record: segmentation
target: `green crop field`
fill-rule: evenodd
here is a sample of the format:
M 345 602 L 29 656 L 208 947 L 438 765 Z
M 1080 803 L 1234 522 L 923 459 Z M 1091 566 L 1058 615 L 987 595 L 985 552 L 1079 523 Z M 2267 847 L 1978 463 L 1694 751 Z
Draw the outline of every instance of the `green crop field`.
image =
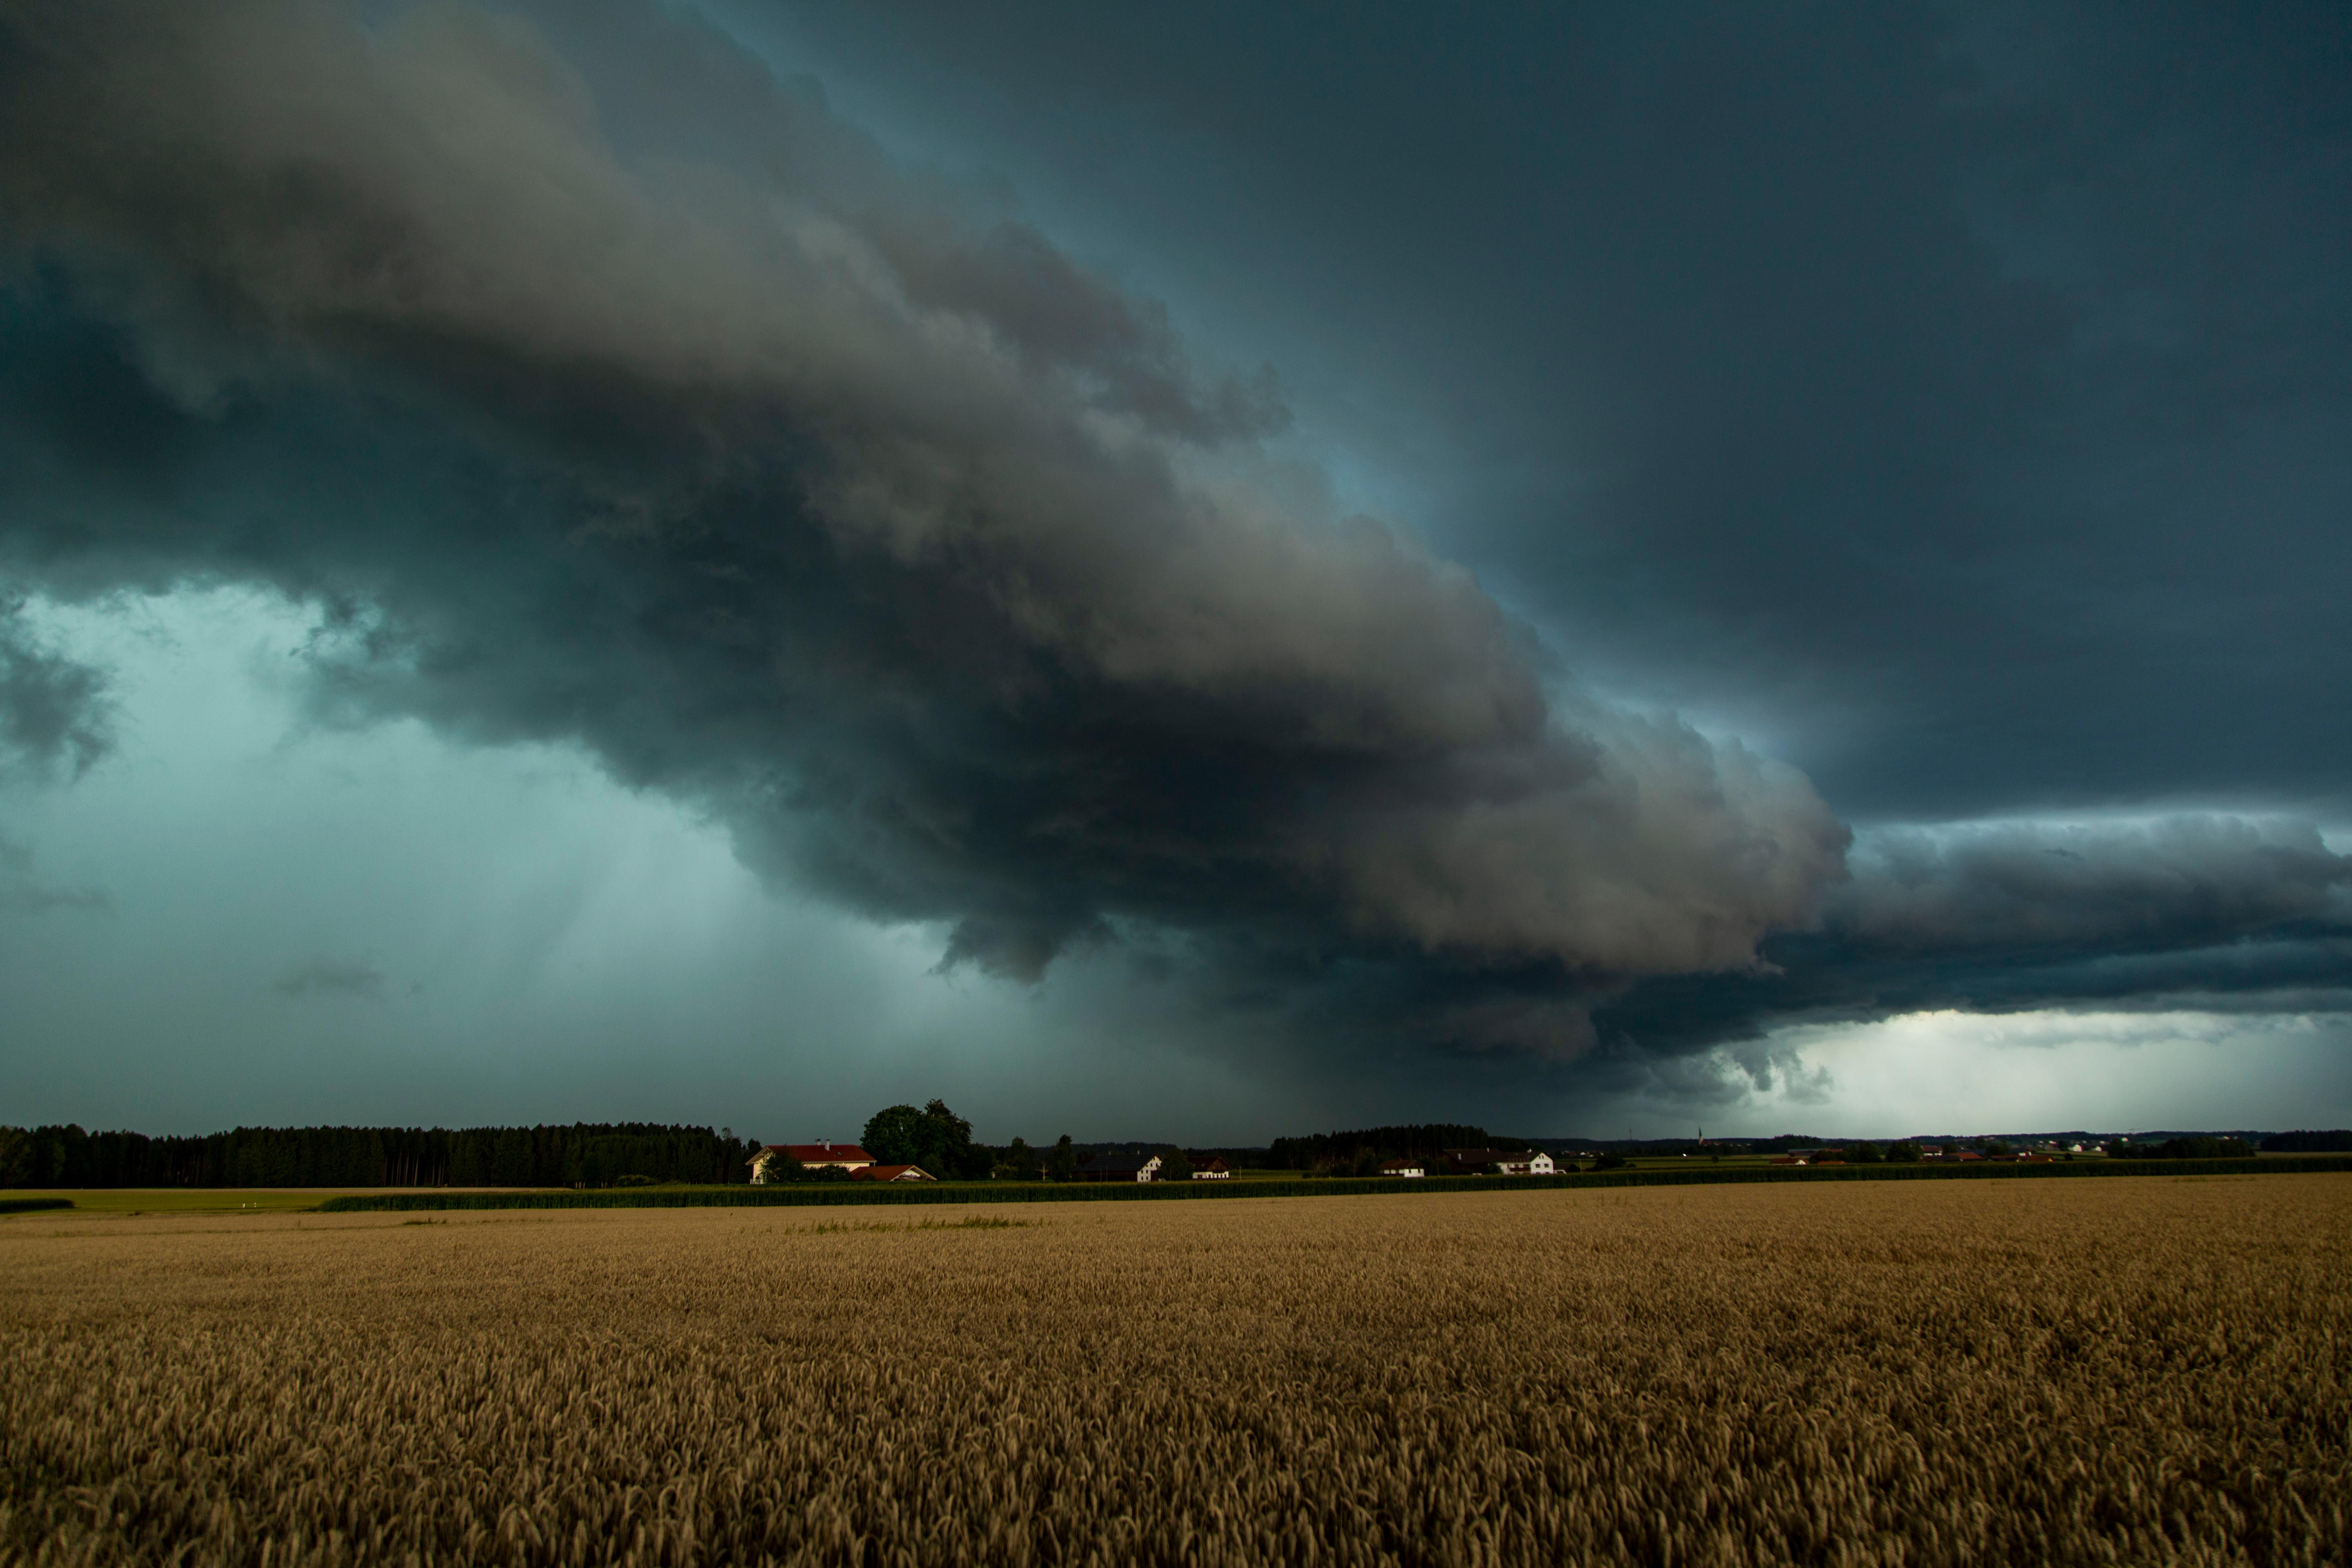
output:
M 1181 1183 L 826 1183 L 717 1186 L 670 1185 L 591 1190 L 536 1189 L 362 1192 L 321 1199 L 321 1211 L 341 1213 L 518 1208 L 761 1207 L 1000 1203 L 1035 1204 L 1120 1204 L 1391 1194 L 1427 1197 L 1474 1192 L 1600 1189 L 1657 1185 L 1903 1184 L 2078 1181 L 2200 1175 L 2284 1174 L 2352 1171 L 2352 1156 L 2320 1155 L 2288 1163 L 2251 1160 L 2096 1162 L 1942 1165 L 1788 1166 L 1699 1163 L 1552 1175 L 1409 1178 L 1338 1178 L 1271 1172 L 1249 1181 Z
M 100 1189 L 0 1191 L 0 1200 L 69 1199 L 75 1212 L 96 1215 L 246 1212 L 282 1212 L 311 1210 L 330 1197 L 358 1191 L 354 1189 L 167 1188 L 163 1189 Z
M 674 1184 L 587 1191 L 556 1188 L 227 1188 L 0 1190 L 0 1218 L 13 1202 L 51 1206 L 62 1199 L 78 1211 L 96 1215 L 302 1211 L 341 1212 L 587 1207 L 819 1206 L 920 1204 L 1151 1202 L 1302 1196 L 1428 1195 L 1464 1192 L 1763 1183 L 1820 1184 L 1851 1182 L 1996 1181 L 2352 1172 L 2352 1155 L 2299 1155 L 2242 1161 L 2143 1161 L 1946 1167 L 1914 1165 L 1789 1167 L 1757 1159 L 1637 1161 L 1625 1169 L 1546 1177 L 1332 1178 L 1280 1171 L 1246 1171 L 1229 1181 L 1157 1184 L 1056 1184 L 957 1181 L 919 1184 L 811 1184 L 757 1187 Z

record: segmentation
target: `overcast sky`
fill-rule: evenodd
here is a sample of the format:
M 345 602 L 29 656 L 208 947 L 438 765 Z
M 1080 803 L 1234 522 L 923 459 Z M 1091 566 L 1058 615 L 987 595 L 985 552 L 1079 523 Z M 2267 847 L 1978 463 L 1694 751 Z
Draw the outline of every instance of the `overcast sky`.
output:
M 1255 1142 L 1286 1131 L 1443 1117 L 1529 1134 L 2344 1125 L 2352 1092 L 2352 19 L 2340 5 L 1250 6 L 660 4 L 128 5 L 0 2 L 0 1120 L 201 1131 L 240 1122 L 680 1120 L 770 1138 L 851 1135 L 880 1104 L 946 1095 L 982 1135 Z

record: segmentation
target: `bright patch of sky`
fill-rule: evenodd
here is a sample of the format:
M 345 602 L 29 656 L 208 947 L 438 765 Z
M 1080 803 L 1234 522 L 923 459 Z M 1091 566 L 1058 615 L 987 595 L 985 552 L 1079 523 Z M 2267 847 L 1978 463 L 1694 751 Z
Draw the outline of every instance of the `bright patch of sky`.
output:
M 1936 1011 L 1861 1025 L 1819 1025 L 1783 1029 L 1770 1037 L 1773 1086 L 1734 1105 L 1694 1114 L 1712 1136 L 1767 1135 L 1792 1131 L 1855 1137 L 2004 1131 L 2333 1128 L 2352 1120 L 2352 1025 L 2335 1017 L 2174 1012 L 2078 1013 L 2050 1011 L 1999 1016 Z M 1689 1131 L 1654 1106 L 1630 1108 L 1641 1136 L 1673 1135 Z
M 852 1136 L 879 1105 L 943 1094 L 992 1137 L 1155 1134 L 1118 1120 L 1119 1109 L 1160 1105 L 1170 1138 L 1209 1134 L 1204 1093 L 1234 1087 L 1147 1028 L 1119 1029 L 1111 1044 L 1071 1019 L 1096 978 L 1079 972 L 1032 990 L 936 970 L 945 934 L 926 927 L 878 927 L 765 889 L 736 861 L 725 834 L 664 798 L 625 791 L 577 753 L 551 747 L 461 748 L 407 721 L 348 731 L 307 722 L 298 696 L 308 611 L 251 592 L 218 590 L 36 612 L 56 646 L 113 674 L 119 747 L 81 781 L 0 792 L 0 828 L 24 896 L 0 916 L 0 994 L 6 995 L 8 1118 L 187 1132 L 241 1123 L 439 1123 L 625 1119 L 722 1124 L 767 1137 Z

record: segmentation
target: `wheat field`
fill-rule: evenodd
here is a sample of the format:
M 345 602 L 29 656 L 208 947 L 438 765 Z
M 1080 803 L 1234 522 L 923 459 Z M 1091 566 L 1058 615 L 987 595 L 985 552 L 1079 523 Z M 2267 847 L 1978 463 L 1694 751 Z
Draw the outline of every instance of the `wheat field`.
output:
M 969 1216 L 823 1218 L 791 1210 L 595 1211 L 451 1215 L 20 1216 L 0 1221 L 0 1552 L 5 1563 L 2322 1563 L 2352 1552 L 2352 1176 L 1626 1190 L 979 1210 Z

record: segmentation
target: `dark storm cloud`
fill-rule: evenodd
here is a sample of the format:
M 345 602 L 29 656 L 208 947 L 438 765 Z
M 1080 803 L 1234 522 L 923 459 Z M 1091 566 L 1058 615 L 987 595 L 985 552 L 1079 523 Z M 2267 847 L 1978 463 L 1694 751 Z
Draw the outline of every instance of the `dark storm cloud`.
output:
M 1869 835 L 1850 859 L 1854 879 L 1833 901 L 1824 924 L 1831 934 L 1874 953 L 1910 954 L 2028 948 L 2049 954 L 2199 946 L 2304 922 L 2352 923 L 2352 858 L 2334 854 L 2308 824 L 2182 816 L 2143 825 L 2086 826 L 1987 825 L 1943 832 L 1890 830 Z
M 1675 720 L 1591 696 L 1463 569 L 1332 503 L 1325 482 L 1262 446 L 1288 418 L 1271 373 L 1197 365 L 1159 307 L 1104 282 L 985 195 L 898 166 L 805 85 L 781 84 L 709 29 L 649 5 L 555 5 L 535 14 L 236 5 L 173 10 L 0 3 L 0 216 L 13 281 L 0 306 L 0 563 L 24 584 L 65 596 L 218 579 L 270 583 L 328 612 L 310 659 L 320 711 L 357 721 L 411 712 L 461 738 L 579 740 L 621 777 L 718 812 L 752 864 L 876 917 L 951 921 L 950 960 L 1033 977 L 1074 942 L 1118 942 L 1179 961 L 1226 1005 L 1286 1016 L 1328 1045 L 1584 1055 L 1603 1071 L 1749 1034 L 1766 1018 L 2165 993 L 2189 969 L 2235 993 L 2212 955 L 2255 942 L 2245 974 L 2284 995 L 2341 984 L 2342 865 L 2307 828 L 2229 826 L 1868 837 L 1847 882 L 1847 833 L 1798 770 Z M 1989 521 L 1988 487 L 2036 440 L 2071 328 L 2063 287 L 2021 279 L 1948 207 L 1969 163 L 1936 106 L 1986 91 L 1917 18 L 1861 30 L 1820 59 L 1811 22 L 1705 46 L 1650 25 L 1612 27 L 1571 111 L 1606 133 L 1580 153 L 1557 127 L 1545 154 L 1588 188 L 1557 320 L 1533 338 L 1587 380 L 1560 395 L 1594 416 L 1565 449 L 1592 497 L 1572 561 L 1526 537 L 1526 580 L 1560 566 L 1573 636 L 1667 672 L 1766 655 L 1798 687 L 1874 669 L 1842 702 L 1919 692 L 1926 723 L 1949 726 L 1956 686 L 1904 684 L 1966 645 L 2000 649 L 1988 684 L 2009 689 L 2082 624 L 1986 585 L 1974 563 L 2033 534 L 2044 494 Z M 1543 268 L 1503 246 L 1486 297 L 1528 297 Z M 1433 314 L 1473 353 L 1496 335 L 1444 297 Z
M 1454 1070 L 1486 1071 L 1497 1050 L 1547 1058 L 1583 1089 L 1660 1090 L 1678 1099 L 1720 1099 L 1790 1082 L 1795 1058 L 1764 1037 L 1783 1024 L 1868 1021 L 1906 1012 L 1954 1009 L 2003 1014 L 2041 1008 L 2352 1013 L 2352 857 L 2331 852 L 2307 823 L 2186 815 L 2144 822 L 2062 826 L 1997 824 L 1864 833 L 1849 856 L 1850 879 L 1827 893 L 1814 926 L 1766 937 L 1756 963 L 1735 970 L 1643 978 L 1608 988 L 1570 989 L 1547 967 L 1495 963 L 1477 970 L 1362 961 L 1283 967 L 1260 955 L 1227 958 L 1224 973 L 1248 978 L 1235 1002 L 1291 1009 L 1312 1036 L 1362 1046 L 1433 1046 Z
M 1177 8 L 813 0 L 782 8 L 743 4 L 898 110 L 979 127 L 1066 187 L 1110 206 L 1139 248 L 1180 250 L 1213 277 L 1247 266 L 1227 302 L 1237 321 L 1314 351 L 1283 372 L 1353 414 L 1349 436 L 1438 497 L 1451 548 L 1542 619 L 1580 665 L 1618 687 L 1735 717 L 1805 769 L 1836 808 L 1868 820 L 1914 820 L 2211 801 L 2346 813 L 2352 771 L 2352 624 L 2340 611 L 2352 551 L 2352 12 L 2339 4 L 1730 4 L 1695 0 L 1554 6 L 1269 6 L 1223 0 Z
M 42 580 L 257 573 L 347 609 L 317 649 L 329 699 L 360 713 L 413 710 L 466 734 L 580 736 L 628 779 L 690 794 L 725 811 L 750 853 L 877 914 L 956 920 L 953 956 L 1024 976 L 1118 917 L 1211 928 L 1292 950 L 1382 945 L 1444 964 L 1529 963 L 1591 978 L 1743 965 L 1764 933 L 1807 921 L 1846 836 L 1793 771 L 1671 721 L 1608 710 L 1549 675 L 1531 640 L 1469 578 L 1257 458 L 1245 438 L 1280 422 L 1264 377 L 1206 381 L 1186 364 L 1159 312 L 1111 292 L 1017 224 L 971 227 L 801 93 L 768 89 L 760 135 L 730 163 L 625 157 L 597 120 L 595 90 L 526 25 L 456 10 L 404 14 L 372 34 L 335 8 L 278 5 L 121 16 L 104 7 L 17 7 L 6 102 L 11 226 L 70 288 L 24 306 L 23 363 L 78 362 L 93 311 L 120 332 L 104 426 L 155 433 L 122 453 L 80 435 L 25 456 L 61 488 L 19 500 L 16 554 Z M 628 54 L 638 78 L 683 73 L 670 109 L 686 115 L 712 41 L 682 26 Z M 110 513 L 80 503 L 91 485 L 121 491 Z
M 2058 827 L 2012 824 L 1864 835 L 1851 858 L 1853 879 L 1832 898 L 1819 929 L 1768 940 L 1761 967 L 1738 978 L 1678 977 L 1639 984 L 1599 1011 L 1599 1035 L 1626 1049 L 1628 1059 L 1721 1040 L 1752 1039 L 1777 1022 L 1861 1020 L 1934 1008 L 2009 1013 L 2052 1005 L 2129 1010 L 2178 1007 L 2221 1011 L 2352 1012 L 2352 856 L 2334 854 L 2307 824 L 2185 816 L 2146 823 Z

